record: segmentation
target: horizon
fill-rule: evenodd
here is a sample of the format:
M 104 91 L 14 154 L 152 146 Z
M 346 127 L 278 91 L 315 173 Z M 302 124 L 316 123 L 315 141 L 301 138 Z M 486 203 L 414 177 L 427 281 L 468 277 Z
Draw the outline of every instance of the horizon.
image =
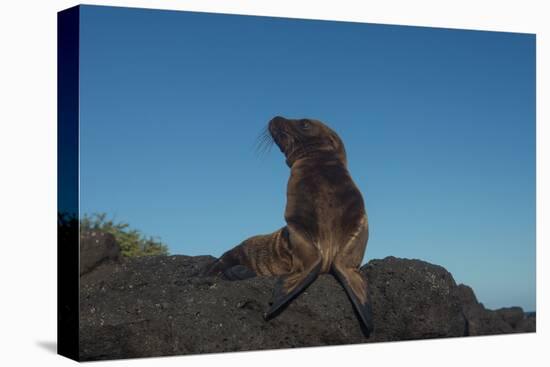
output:
M 252 235 L 270 233 L 285 225 L 283 215 L 289 170 L 276 146 L 260 158 L 254 151 L 258 135 L 273 116 L 316 118 L 324 122 L 339 134 L 346 148 L 351 176 L 363 194 L 372 231 L 363 261 L 390 256 L 419 259 L 445 267 L 457 282 L 472 287 L 479 302 L 492 309 L 514 305 L 536 313 L 535 261 L 535 36 L 526 34 L 174 11 L 111 7 L 81 6 L 80 112 L 81 214 L 102 212 L 166 243 L 171 254 L 218 256 Z

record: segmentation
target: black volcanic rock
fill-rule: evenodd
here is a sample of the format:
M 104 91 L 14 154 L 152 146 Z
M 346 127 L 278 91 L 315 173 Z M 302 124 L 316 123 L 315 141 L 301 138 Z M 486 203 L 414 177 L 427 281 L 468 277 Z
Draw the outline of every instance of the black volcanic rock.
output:
M 518 310 L 487 311 L 477 301 L 470 288 L 456 285 L 451 274 L 441 267 L 421 261 L 389 257 L 382 260 L 373 260 L 361 269 L 367 275 L 371 290 L 375 328 L 369 339 L 365 337 L 349 300 L 340 284 L 330 275 L 322 275 L 278 316 L 270 321 L 264 321 L 263 314 L 268 307 L 275 278 L 261 277 L 232 282 L 213 277 L 200 277 L 201 272 L 216 259 L 209 256 L 153 256 L 137 258 L 124 258 L 117 262 L 104 262 L 81 277 L 80 303 L 80 356 L 82 360 L 92 360 L 299 347 L 489 334 L 495 331 L 514 332 L 522 328 L 526 331 L 534 331 L 534 318 L 519 318 Z
M 399 259 L 394 257 L 388 257 L 382 260 L 373 260 L 361 269 L 366 275 L 371 288 L 375 327 L 375 334 L 371 341 L 402 340 L 461 336 L 465 335 L 465 329 L 466 321 L 462 313 L 462 306 L 456 284 L 451 274 L 441 267 L 418 260 Z
M 468 286 L 461 284 L 458 287 L 465 316 L 467 320 L 468 328 L 468 335 L 472 336 L 481 335 L 493 335 L 511 333 L 536 332 L 536 321 L 534 316 L 532 317 L 527 316 L 520 307 L 503 308 L 496 310 L 489 310 L 484 307 L 483 304 L 478 302 L 472 289 Z
M 510 325 L 514 330 L 519 326 L 521 322 L 525 317 L 524 313 L 521 307 L 511 307 L 507 308 L 502 308 L 495 311 L 498 316 L 506 323 Z

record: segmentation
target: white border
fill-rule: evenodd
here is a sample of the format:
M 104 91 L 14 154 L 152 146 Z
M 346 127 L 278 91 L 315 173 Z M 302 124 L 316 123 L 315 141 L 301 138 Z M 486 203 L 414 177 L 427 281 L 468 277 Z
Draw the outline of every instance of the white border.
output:
M 0 365 L 51 364 L 67 365 L 74 363 L 56 355 L 47 348 L 56 338 L 56 52 L 56 11 L 78 4 L 71 1 L 4 1 L 0 13 L 0 97 L 0 219 L 2 254 L 0 281 L 1 286 Z M 90 1 L 94 4 L 307 18 L 358 21 L 362 22 L 537 33 L 537 328 L 537 334 L 510 336 L 485 337 L 286 350 L 274 352 L 255 352 L 103 362 L 98 364 L 135 365 L 185 365 L 264 366 L 302 363 L 331 366 L 347 363 L 362 365 L 393 365 L 452 366 L 475 365 L 495 366 L 542 365 L 549 360 L 542 346 L 548 344 L 548 320 L 545 312 L 548 308 L 548 273 L 543 264 L 548 265 L 548 252 L 542 245 L 548 242 L 548 231 L 542 224 L 548 222 L 548 189 L 548 148 L 543 145 L 548 141 L 548 93 L 549 37 L 544 1 L 427 1 L 423 0 L 366 2 L 342 0 L 334 1 L 277 0 L 249 1 L 224 0 L 162 1 Z

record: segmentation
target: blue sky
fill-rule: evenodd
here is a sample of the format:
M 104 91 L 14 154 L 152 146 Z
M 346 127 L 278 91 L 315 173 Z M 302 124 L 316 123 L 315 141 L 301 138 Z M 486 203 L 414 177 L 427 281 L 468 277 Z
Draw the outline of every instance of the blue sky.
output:
M 416 258 L 445 266 L 458 282 L 472 285 L 480 301 L 490 308 L 518 305 L 527 310 L 535 310 L 535 35 L 258 17 L 83 6 L 81 15 L 80 140 L 82 213 L 105 212 L 148 235 L 159 236 L 174 254 L 218 256 L 251 235 L 271 232 L 284 225 L 285 192 L 289 171 L 278 148 L 260 157 L 254 150 L 258 135 L 273 116 L 319 118 L 338 132 L 346 145 L 350 172 L 363 194 L 369 216 L 371 233 L 364 261 L 389 256 Z

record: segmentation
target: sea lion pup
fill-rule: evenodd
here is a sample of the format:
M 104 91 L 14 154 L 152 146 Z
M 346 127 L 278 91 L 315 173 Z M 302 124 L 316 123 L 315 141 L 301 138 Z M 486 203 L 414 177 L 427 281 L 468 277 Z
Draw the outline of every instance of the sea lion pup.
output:
M 347 170 L 347 160 L 343 142 L 333 130 L 318 120 L 306 119 L 288 119 L 277 116 L 270 121 L 268 127 L 269 134 L 285 156 L 291 171 L 287 187 L 287 200 L 285 212 L 286 226 L 270 234 L 251 237 L 222 255 L 207 271 L 207 275 L 218 275 L 231 280 L 243 279 L 258 275 L 265 276 L 276 275 L 280 276 L 274 288 L 272 305 L 266 314 L 266 319 L 270 318 L 314 281 L 320 273 L 332 273 L 344 287 L 365 327 L 367 336 L 372 329 L 372 313 L 366 280 L 359 270 L 368 240 L 368 222 L 362 196 Z

